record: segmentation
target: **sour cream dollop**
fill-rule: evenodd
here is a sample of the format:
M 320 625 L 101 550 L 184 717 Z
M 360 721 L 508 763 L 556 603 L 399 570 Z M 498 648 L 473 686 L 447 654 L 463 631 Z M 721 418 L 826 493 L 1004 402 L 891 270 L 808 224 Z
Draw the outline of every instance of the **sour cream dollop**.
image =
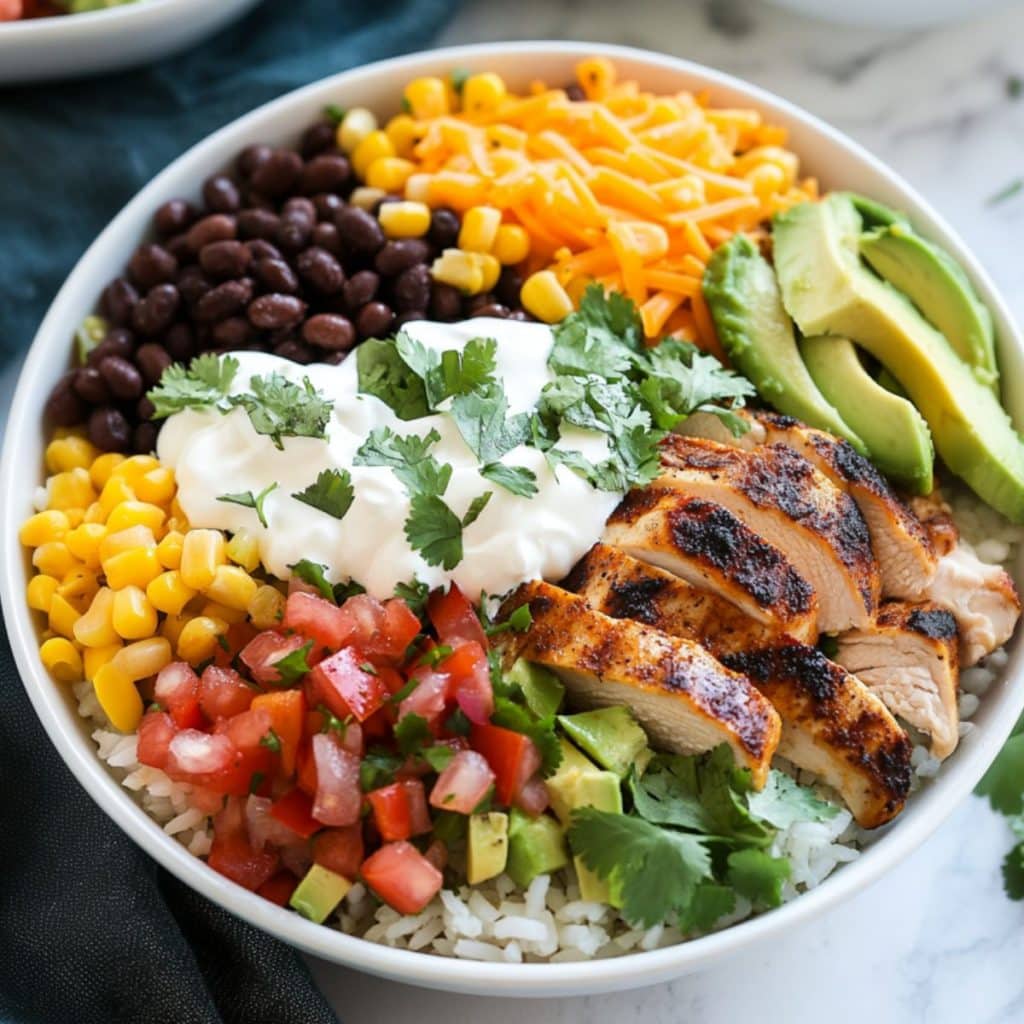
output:
M 234 393 L 248 392 L 250 378 L 276 372 L 300 385 L 304 377 L 334 403 L 326 439 L 285 437 L 280 451 L 268 436 L 257 434 L 243 408 L 227 413 L 186 410 L 169 417 L 158 438 L 158 457 L 176 472 L 179 500 L 192 526 L 235 531 L 244 529 L 257 537 L 263 566 L 280 578 L 289 578 L 293 565 L 304 558 L 325 565 L 331 582 L 356 580 L 378 599 L 391 596 L 396 585 L 416 578 L 434 588 L 453 579 L 467 595 L 502 594 L 527 579 L 559 580 L 601 535 L 605 522 L 621 495 L 597 490 L 567 467 L 552 470 L 539 450 L 523 445 L 504 455 L 502 462 L 534 471 L 538 492 L 530 498 L 518 496 L 480 476 L 478 459 L 464 441 L 453 419 L 442 413 L 411 421 L 401 421 L 383 401 L 359 392 L 355 356 L 338 365 L 299 365 L 264 353 L 233 353 L 241 365 L 232 385 Z M 411 503 L 405 488 L 388 467 L 354 466 L 353 458 L 372 430 L 384 426 L 401 435 L 439 433 L 430 454 L 454 470 L 443 499 L 460 519 L 485 490 L 494 493 L 478 519 L 463 531 L 463 558 L 452 571 L 429 565 L 405 538 L 404 525 Z M 422 344 L 438 351 L 463 348 L 474 337 L 492 338 L 497 342 L 496 376 L 502 381 L 511 413 L 533 410 L 543 386 L 554 377 L 547 364 L 554 337 L 546 325 L 482 318 L 456 324 L 413 322 L 403 329 Z M 329 468 L 350 472 L 355 498 L 342 520 L 336 519 L 291 497 Z M 608 447 L 602 434 L 565 427 L 560 447 L 577 449 L 594 463 L 604 458 Z M 264 500 L 265 529 L 253 509 L 216 500 L 221 494 L 251 491 L 255 496 L 272 483 L 279 485 Z

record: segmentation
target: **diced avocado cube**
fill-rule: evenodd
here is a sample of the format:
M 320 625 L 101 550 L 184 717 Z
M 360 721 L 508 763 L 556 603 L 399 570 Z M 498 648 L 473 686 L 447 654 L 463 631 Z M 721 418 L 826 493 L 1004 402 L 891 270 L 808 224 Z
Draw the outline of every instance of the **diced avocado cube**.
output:
M 559 740 L 562 756 L 562 760 L 556 773 L 544 780 L 548 793 L 551 808 L 563 824 L 568 824 L 574 803 L 576 782 L 580 774 L 598 772 L 599 768 L 562 736 Z
M 501 874 L 505 869 L 508 855 L 509 838 L 508 833 L 509 819 L 507 814 L 498 812 L 474 814 L 469 818 L 468 837 L 467 880 L 471 886 Z
M 592 807 L 609 813 L 623 813 L 623 808 L 620 781 L 617 775 L 609 771 L 600 771 L 578 775 L 576 781 L 573 808 Z M 613 887 L 589 870 L 578 855 L 574 861 L 583 900 L 615 904 L 613 897 Z
M 563 828 L 551 817 L 545 813 L 533 818 L 517 808 L 513 808 L 510 815 L 508 860 L 506 870 L 516 884 L 525 888 L 538 875 L 552 873 L 569 863 Z
M 518 659 L 506 675 L 507 680 L 518 685 L 522 690 L 528 706 L 539 718 L 546 718 L 557 713 L 564 698 L 565 688 L 555 674 L 542 666 L 529 662 L 524 659 Z
M 317 923 L 322 923 L 338 905 L 352 887 L 353 883 L 343 876 L 315 863 L 308 871 L 294 891 L 290 899 L 290 906 L 303 916 Z
M 636 759 L 647 747 L 647 736 L 626 706 L 614 706 L 571 715 L 558 716 L 558 721 L 569 737 L 589 754 L 603 767 L 621 777 L 626 775 Z

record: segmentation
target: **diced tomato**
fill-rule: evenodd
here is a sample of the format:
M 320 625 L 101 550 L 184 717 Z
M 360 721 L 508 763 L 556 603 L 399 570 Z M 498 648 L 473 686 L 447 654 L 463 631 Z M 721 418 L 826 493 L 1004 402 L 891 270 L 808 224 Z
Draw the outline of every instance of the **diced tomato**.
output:
M 389 695 L 393 695 L 399 692 L 406 685 L 406 680 L 399 671 L 392 667 L 385 665 L 378 665 L 377 668 L 378 677 L 381 681 Z
M 232 835 L 224 838 L 215 837 L 210 850 L 207 861 L 210 867 L 251 891 L 257 890 L 268 881 L 277 870 L 279 862 L 279 856 L 270 850 L 254 851 L 244 837 Z
M 316 863 L 349 879 L 353 879 L 357 876 L 364 852 L 362 827 L 359 823 L 344 827 L 326 829 L 316 835 L 313 841 L 313 856 Z
M 382 706 L 388 694 L 384 684 L 379 678 L 375 671 L 367 671 L 364 666 L 372 667 L 356 647 L 349 646 L 328 657 L 313 669 L 311 677 L 322 700 L 334 714 L 343 719 L 351 715 L 359 722 L 363 722 Z
M 365 652 L 371 655 L 378 655 L 397 661 L 402 660 L 407 649 L 421 630 L 420 621 L 404 601 L 398 598 L 391 598 L 383 604 L 383 617 L 378 634 Z
M 213 721 L 241 714 L 249 708 L 254 698 L 254 690 L 247 685 L 238 672 L 230 668 L 209 665 L 203 672 L 199 685 L 199 703 L 206 717 Z
M 443 874 L 408 842 L 402 841 L 384 845 L 362 863 L 361 873 L 365 881 L 378 896 L 401 914 L 416 914 L 423 910 L 440 889 L 443 883 Z
M 318 586 L 304 580 L 295 573 L 288 579 L 288 595 L 298 592 L 318 596 L 322 596 Z
M 229 667 L 237 654 L 256 636 L 258 631 L 248 620 L 231 624 L 224 636 L 224 642 L 218 644 L 213 657 L 213 663 L 222 667 Z
M 412 691 L 399 705 L 399 719 L 407 714 L 414 713 L 425 719 L 433 725 L 439 726 L 449 694 L 450 681 L 448 675 L 425 666 L 419 666 L 413 672 L 411 678 L 416 680 L 417 685 Z
M 391 737 L 396 713 L 389 713 L 389 707 L 386 705 L 369 717 L 362 725 L 363 734 L 367 740 L 376 739 L 387 739 Z
M 272 722 L 270 714 L 264 709 L 248 709 L 224 721 L 217 724 L 216 731 L 227 735 L 238 750 L 242 752 L 250 752 L 256 750 L 264 750 L 269 752 L 269 748 L 263 743 L 270 729 Z
M 169 742 L 165 771 L 174 778 L 190 781 L 192 777 L 204 780 L 229 770 L 237 761 L 237 752 L 229 738 L 222 734 L 211 734 L 193 729 L 179 731 Z
M 342 609 L 321 597 L 300 591 L 289 593 L 286 603 L 283 625 L 303 636 L 332 649 L 339 649 L 349 640 L 351 631 L 351 619 L 343 614 Z
M 287 636 L 274 630 L 265 630 L 251 639 L 240 652 L 239 659 L 248 669 L 253 680 L 263 685 L 280 683 L 280 673 L 276 667 L 276 663 L 294 651 L 304 646 L 307 641 L 303 637 L 296 635 Z
M 417 779 L 404 779 L 366 794 L 373 810 L 375 822 L 382 839 L 386 842 L 404 839 L 430 831 L 432 827 L 422 782 Z
M 470 734 L 470 746 L 484 756 L 495 774 L 496 795 L 501 804 L 510 805 L 529 779 L 540 768 L 541 758 L 535 744 L 526 736 L 518 732 L 489 724 L 479 725 L 474 724 Z
M 543 781 L 539 775 L 534 775 L 521 789 L 514 799 L 514 804 L 532 817 L 535 817 L 543 812 L 549 805 L 549 797 L 547 789 Z
M 475 751 L 459 751 L 439 776 L 430 795 L 430 804 L 437 808 L 470 815 L 484 798 L 495 780 L 495 774 L 485 758 Z
M 288 871 L 279 871 L 271 877 L 256 890 L 259 895 L 276 904 L 283 907 L 287 906 L 292 895 L 298 883 L 298 879 Z
M 139 723 L 138 736 L 137 757 L 140 763 L 161 769 L 166 766 L 170 744 L 177 730 L 171 714 L 153 711 L 144 715 Z
M 425 834 L 431 831 L 433 827 L 429 812 L 425 790 L 422 782 L 417 779 L 404 779 L 400 783 L 405 790 L 408 802 L 411 832 L 413 836 Z
M 484 649 L 476 642 L 463 642 L 438 667 L 449 676 L 450 690 L 463 712 L 470 721 L 477 724 L 486 724 L 494 710 L 494 698 L 489 665 Z
M 296 787 L 273 803 L 269 813 L 276 820 L 303 838 L 308 838 L 323 827 L 312 815 L 313 802 L 309 795 Z
M 256 696 L 252 701 L 251 709 L 264 711 L 270 716 L 271 726 L 280 741 L 280 766 L 283 774 L 289 777 L 295 773 L 297 751 L 302 736 L 305 714 L 305 701 L 302 690 L 293 689 L 272 692 Z
M 200 685 L 198 676 L 186 662 L 178 661 L 165 666 L 157 675 L 154 686 L 154 699 L 168 711 L 179 729 L 198 728 L 204 721 L 200 706 L 199 695 Z
M 455 647 L 461 643 L 477 643 L 482 649 L 487 650 L 487 641 L 485 633 L 473 606 L 457 586 L 453 582 L 446 593 L 438 590 L 431 594 L 427 606 L 428 614 L 442 643 Z
M 273 801 L 267 797 L 249 795 L 245 803 L 246 832 L 251 846 L 255 851 L 263 850 L 267 844 L 278 849 L 300 842 L 303 838 L 272 814 Z
M 360 786 L 360 757 L 344 748 L 334 733 L 320 733 L 313 737 L 312 744 L 317 783 L 312 815 L 325 825 L 350 825 L 358 821 L 362 804 L 362 794 Z

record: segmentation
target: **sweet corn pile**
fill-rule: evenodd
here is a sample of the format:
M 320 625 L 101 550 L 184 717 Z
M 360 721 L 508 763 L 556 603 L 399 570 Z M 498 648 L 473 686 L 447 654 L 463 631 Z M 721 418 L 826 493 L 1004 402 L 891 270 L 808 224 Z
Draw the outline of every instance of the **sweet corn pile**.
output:
M 241 530 L 229 539 L 218 530 L 191 529 L 177 501 L 174 474 L 154 456 L 102 454 L 77 431 L 59 431 L 45 451 L 47 478 L 42 508 L 23 523 L 19 540 L 31 550 L 34 573 L 27 586 L 27 603 L 47 619 L 39 652 L 46 668 L 58 682 L 91 681 L 101 706 L 114 726 L 127 733 L 135 730 L 144 708 L 138 685 L 176 658 L 198 665 L 214 656 L 232 626 L 248 621 L 258 630 L 278 624 L 285 603 L 282 591 L 252 575 L 260 566 L 255 538 Z

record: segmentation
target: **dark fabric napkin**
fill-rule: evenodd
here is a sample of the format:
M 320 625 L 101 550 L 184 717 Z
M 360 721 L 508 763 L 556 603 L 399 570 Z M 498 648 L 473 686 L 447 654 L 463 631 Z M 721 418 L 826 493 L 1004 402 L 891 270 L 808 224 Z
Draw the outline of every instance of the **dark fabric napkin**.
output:
M 4 632 L 0 628 L 0 1023 L 7 1024 L 325 1024 L 336 1020 L 295 952 L 204 900 L 153 864 L 86 796 L 49 743 L 25 695 Z M 0 90 L 0 365 L 23 352 L 58 287 L 82 251 L 131 195 L 180 152 L 224 123 L 277 95 L 341 69 L 427 45 L 455 6 L 456 0 L 267 0 L 257 11 L 192 52 L 142 70 L 95 80 Z

